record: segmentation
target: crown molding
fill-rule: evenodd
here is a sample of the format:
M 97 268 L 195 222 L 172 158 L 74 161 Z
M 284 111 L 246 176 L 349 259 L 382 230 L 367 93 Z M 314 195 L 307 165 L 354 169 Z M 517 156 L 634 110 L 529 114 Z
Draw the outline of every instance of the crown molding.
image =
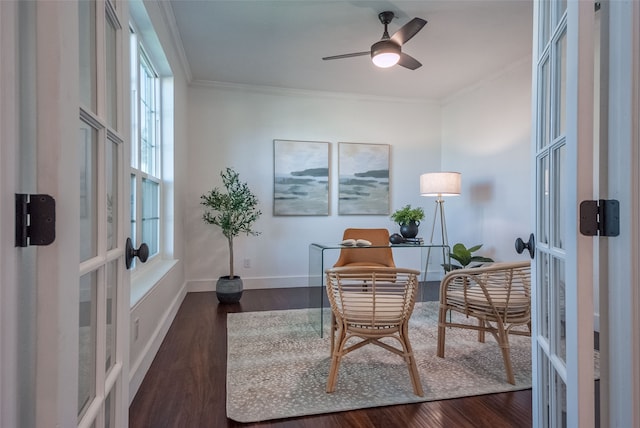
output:
M 205 87 L 223 90 L 241 92 L 256 93 L 272 95 L 289 96 L 312 98 L 326 98 L 359 101 L 390 102 L 398 103 L 419 104 L 439 105 L 439 101 L 430 99 L 418 98 L 390 97 L 353 93 L 324 91 L 270 86 L 262 85 L 254 85 L 233 83 L 207 80 L 194 80 L 190 82 L 190 86 L 195 87 Z
M 186 77 L 187 83 L 191 82 L 193 78 L 189 63 L 187 59 L 186 54 L 180 33 L 178 29 L 173 9 L 170 1 L 158 1 L 157 3 L 159 6 L 165 23 L 169 31 L 172 43 Z

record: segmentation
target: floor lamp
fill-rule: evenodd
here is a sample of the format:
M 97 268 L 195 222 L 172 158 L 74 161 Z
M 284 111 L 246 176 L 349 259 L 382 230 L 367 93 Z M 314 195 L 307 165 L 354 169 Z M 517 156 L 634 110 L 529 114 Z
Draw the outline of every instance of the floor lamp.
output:
M 443 257 L 443 264 L 447 263 L 448 256 L 447 252 L 448 241 L 445 216 L 444 211 L 444 203 L 443 196 L 455 196 L 460 195 L 461 189 L 461 174 L 457 172 L 438 172 L 436 173 L 428 173 L 420 175 L 420 194 L 423 196 L 436 196 L 436 203 L 432 225 L 429 244 L 434 245 L 434 234 L 437 218 L 440 222 L 442 251 Z M 428 249 L 424 277 L 425 282 L 426 280 L 431 250 L 431 246 Z

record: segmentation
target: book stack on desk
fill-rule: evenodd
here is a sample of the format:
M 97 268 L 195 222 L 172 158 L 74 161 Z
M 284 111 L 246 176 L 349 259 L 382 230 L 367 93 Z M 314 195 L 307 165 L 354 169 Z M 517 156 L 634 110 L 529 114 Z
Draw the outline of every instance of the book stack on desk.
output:
M 422 237 L 417 237 L 413 238 L 404 238 L 404 242 L 403 243 L 407 244 L 411 244 L 420 245 L 424 244 L 424 241 Z

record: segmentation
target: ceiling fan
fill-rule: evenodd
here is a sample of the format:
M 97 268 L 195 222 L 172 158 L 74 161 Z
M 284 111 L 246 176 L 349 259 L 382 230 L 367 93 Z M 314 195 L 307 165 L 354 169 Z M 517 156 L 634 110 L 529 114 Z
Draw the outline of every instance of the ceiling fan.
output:
M 386 68 L 398 64 L 413 71 L 423 65 L 410 55 L 402 52 L 401 47 L 421 30 L 428 21 L 416 17 L 402 27 L 390 37 L 388 33 L 387 27 L 394 17 L 394 13 L 390 11 L 383 11 L 378 16 L 380 21 L 384 26 L 384 31 L 381 40 L 372 45 L 370 51 L 360 52 L 331 56 L 321 58 L 324 60 L 331 60 L 370 55 L 374 64 L 379 67 Z

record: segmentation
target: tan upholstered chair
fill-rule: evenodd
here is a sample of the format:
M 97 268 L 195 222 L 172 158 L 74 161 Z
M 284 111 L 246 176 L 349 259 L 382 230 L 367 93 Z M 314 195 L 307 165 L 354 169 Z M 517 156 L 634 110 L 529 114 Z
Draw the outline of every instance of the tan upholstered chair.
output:
M 333 267 L 350 266 L 372 266 L 395 267 L 391 246 L 387 248 L 376 248 L 364 249 L 342 248 L 338 259 Z M 379 228 L 347 228 L 343 234 L 343 239 L 363 239 L 371 242 L 373 246 L 389 246 L 389 233 L 387 229 Z
M 331 333 L 331 364 L 326 391 L 334 392 L 341 360 L 347 354 L 367 344 L 375 344 L 403 357 L 407 363 L 414 393 L 423 397 L 423 391 L 408 334 L 408 323 L 414 307 L 417 288 L 419 271 L 409 269 L 382 267 L 339 267 L 326 270 L 327 292 L 333 315 Z M 394 338 L 400 343 L 398 347 L 379 341 L 386 336 Z M 351 338 L 359 338 L 359 341 L 347 343 Z
M 518 262 L 516 263 L 496 263 L 485 267 L 462 269 L 451 271 L 441 280 L 437 355 L 444 358 L 446 327 L 454 327 L 478 330 L 478 341 L 484 342 L 485 332 L 491 332 L 501 347 L 508 383 L 515 384 L 510 355 L 509 334 L 531 335 L 531 325 L 530 262 Z M 446 313 L 450 310 L 479 319 L 477 324 L 460 324 L 446 320 Z M 512 330 L 518 326 L 526 326 L 527 330 L 523 329 Z

